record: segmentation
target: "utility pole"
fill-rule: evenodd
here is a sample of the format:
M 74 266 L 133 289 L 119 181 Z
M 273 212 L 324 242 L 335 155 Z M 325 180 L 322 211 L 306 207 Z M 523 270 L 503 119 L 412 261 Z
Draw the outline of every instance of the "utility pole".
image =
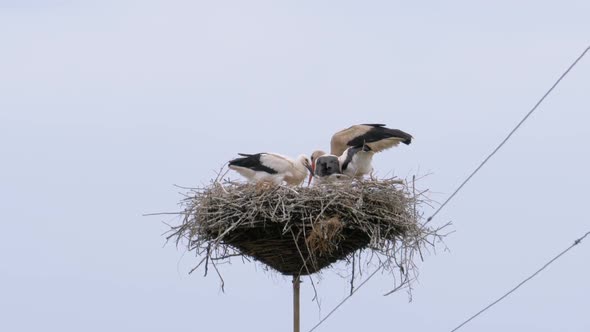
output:
M 296 332 L 300 332 L 300 277 L 299 275 L 295 276 L 294 274 L 293 279 L 293 331 Z

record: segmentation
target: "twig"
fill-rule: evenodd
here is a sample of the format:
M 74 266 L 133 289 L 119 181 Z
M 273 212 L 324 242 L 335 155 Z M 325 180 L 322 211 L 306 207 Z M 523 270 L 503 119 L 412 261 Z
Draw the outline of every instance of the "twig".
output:
M 225 292 L 224 289 L 224 280 L 221 275 L 215 263 L 215 262 L 211 261 L 213 262 L 211 262 L 217 274 L 220 279 L 221 283 L 221 289 L 223 293 Z
M 352 295 L 354 291 L 354 287 L 355 271 L 355 255 L 353 252 L 352 259 L 352 273 L 350 283 L 350 295 Z

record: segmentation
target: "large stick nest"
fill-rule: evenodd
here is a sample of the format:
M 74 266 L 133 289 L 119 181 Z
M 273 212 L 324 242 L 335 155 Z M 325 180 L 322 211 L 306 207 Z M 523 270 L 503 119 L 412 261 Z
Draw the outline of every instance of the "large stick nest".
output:
M 377 257 L 380 266 L 392 270 L 396 268 L 407 282 L 414 267 L 414 256 L 426 246 L 433 246 L 439 234 L 422 221 L 418 206 L 429 203 L 421 192 L 416 192 L 412 182 L 410 187 L 403 181 L 395 179 L 350 182 L 298 188 L 247 184 L 215 180 L 210 186 L 192 189 L 181 203 L 184 209 L 182 223 L 172 228 L 168 238 L 176 240 L 177 245 L 188 239 L 188 251 L 195 251 L 202 259 L 195 269 L 202 265 L 215 264 L 235 256 L 252 258 L 285 275 L 303 275 L 315 273 L 336 262 L 345 259 L 352 263 L 356 251 L 368 249 L 372 257 Z

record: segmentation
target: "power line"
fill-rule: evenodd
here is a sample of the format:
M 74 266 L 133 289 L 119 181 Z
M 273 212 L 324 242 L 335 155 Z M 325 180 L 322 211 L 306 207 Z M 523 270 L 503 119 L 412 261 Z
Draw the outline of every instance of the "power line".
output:
M 577 64 L 586 54 L 590 49 L 589 45 L 556 81 L 551 87 L 539 100 L 525 116 L 511 131 L 504 139 L 459 186 L 427 220 L 427 221 L 431 221 L 447 204 L 465 185 L 488 161 L 510 138 L 530 116 L 562 80 Z M 312 332 L 324 322 L 365 284 L 383 267 L 382 262 L 375 271 L 364 281 L 349 295 L 345 298 L 310 330 L 307 332 Z M 538 273 L 570 249 L 570 247 L 547 264 L 541 270 L 537 271 L 535 275 Z M 579 244 L 579 242 L 589 234 L 587 233 L 583 237 L 577 240 L 572 246 Z M 479 313 L 470 319 L 470 320 L 476 317 Z M 511 292 L 517 289 L 520 285 L 515 288 Z M 501 297 L 496 303 L 501 301 Z M 529 279 L 535 276 L 533 274 Z M 488 309 L 487 308 L 481 311 L 482 312 Z M 529 280 L 525 280 L 524 283 Z M 490 307 L 494 305 L 494 302 Z
M 589 45 L 568 68 L 542 97 L 511 131 L 504 139 L 479 165 L 459 186 L 427 220 L 430 221 L 446 206 L 449 201 L 453 199 L 458 192 L 464 187 L 466 183 L 470 181 L 473 176 L 487 163 L 492 156 L 496 154 L 511 137 L 532 114 L 536 111 L 538 107 L 562 80 L 577 64 L 586 54 L 590 49 Z
M 487 306 L 466 320 L 451 331 L 451 332 L 455 332 L 465 325 L 496 304 L 501 301 L 519 288 L 537 275 L 545 269 L 551 264 L 577 245 L 581 243 L 582 240 L 589 235 L 590 235 L 590 231 L 584 235 L 580 238 L 574 241 L 574 243 L 560 253 L 549 261 L 539 269 L 531 275 L 525 279 L 513 288 L 499 298 L 491 303 Z
M 318 327 L 326 320 L 338 309 L 351 297 L 366 283 L 382 268 L 382 264 L 380 264 L 378 268 L 367 277 L 364 281 L 345 298 L 335 307 L 323 318 L 312 328 L 308 331 L 311 332 L 313 331 Z

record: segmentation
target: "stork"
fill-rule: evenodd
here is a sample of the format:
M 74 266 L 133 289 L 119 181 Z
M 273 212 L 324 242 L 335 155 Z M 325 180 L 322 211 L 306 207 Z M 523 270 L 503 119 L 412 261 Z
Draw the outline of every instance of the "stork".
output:
M 314 176 L 320 181 L 325 182 L 329 182 L 341 179 L 341 169 L 338 157 L 339 156 L 326 154 L 326 152 L 319 150 L 312 152 L 311 159 L 311 168 L 308 182 L 308 186 Z
M 400 142 L 409 145 L 413 137 L 409 134 L 397 129 L 386 128 L 384 124 L 363 124 L 359 125 L 354 125 L 338 132 L 333 135 L 331 141 L 331 153 L 340 157 L 348 147 L 362 147 L 366 144 L 372 152 L 377 153 L 398 145 Z
M 294 186 L 298 185 L 306 178 L 308 170 L 312 172 L 309 159 L 305 155 L 301 155 L 294 160 L 288 157 L 274 153 L 260 153 L 252 154 L 238 153 L 241 157 L 229 161 L 229 168 L 239 173 L 251 182 L 257 183 L 262 182 L 269 182 L 278 185 L 284 181 L 287 185 Z
M 360 147 L 350 147 L 346 149 L 342 155 L 338 157 L 338 159 L 342 173 L 351 177 L 358 178 L 362 178 L 364 175 L 369 174 L 373 171 L 372 160 L 374 153 L 368 145 L 364 145 Z
M 385 124 L 361 124 L 349 127 L 334 134 L 331 139 L 331 155 L 337 156 L 341 173 L 350 177 L 361 178 L 365 175 L 372 173 L 372 159 L 374 154 L 398 145 L 400 142 L 409 145 L 413 137 L 409 134 L 397 129 L 392 129 L 385 127 Z M 312 157 L 312 167 L 314 166 Z
M 340 131 L 333 135 L 331 141 L 331 152 L 338 155 L 342 173 L 352 177 L 361 178 L 365 175 L 371 173 L 373 169 L 371 162 L 374 154 L 398 145 L 400 142 L 409 145 L 413 137 L 409 134 L 397 129 L 386 128 L 384 124 L 362 124 L 360 125 L 355 125 Z

